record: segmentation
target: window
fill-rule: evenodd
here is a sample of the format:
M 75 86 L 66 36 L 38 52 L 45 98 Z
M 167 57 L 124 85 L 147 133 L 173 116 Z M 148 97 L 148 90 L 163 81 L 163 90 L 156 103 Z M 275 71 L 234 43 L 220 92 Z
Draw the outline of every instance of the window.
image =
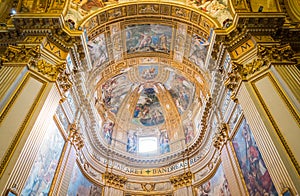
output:
M 157 151 L 157 138 L 155 137 L 140 137 L 139 140 L 139 153 L 156 153 Z

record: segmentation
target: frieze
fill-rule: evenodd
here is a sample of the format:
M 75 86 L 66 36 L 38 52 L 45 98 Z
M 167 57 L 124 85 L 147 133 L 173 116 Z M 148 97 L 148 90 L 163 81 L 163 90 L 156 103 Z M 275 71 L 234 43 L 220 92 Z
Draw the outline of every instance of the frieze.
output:
M 236 28 L 230 28 L 230 31 L 220 30 L 215 30 L 216 35 L 215 42 L 213 48 L 212 55 L 213 59 L 217 59 L 219 55 L 219 52 L 225 52 L 220 50 L 222 47 L 226 47 L 229 51 L 233 51 L 240 46 L 240 43 L 244 43 L 252 36 L 261 36 L 273 34 L 281 27 L 283 26 L 285 19 L 285 13 L 276 13 L 276 15 L 273 13 L 256 13 L 258 14 L 250 13 L 237 13 L 237 17 L 233 23 Z
M 126 189 L 130 190 L 134 190 L 141 191 L 143 190 L 140 183 L 127 182 L 126 185 Z
M 32 58 L 34 59 L 38 59 L 40 56 L 40 48 L 38 45 L 33 47 L 27 47 L 24 45 L 19 46 L 9 45 L 6 50 L 4 54 L 1 58 L 1 60 L 3 63 L 12 64 L 27 64 Z
M 202 152 L 188 159 L 183 160 L 175 163 L 171 165 L 163 167 L 153 168 L 149 167 L 139 168 L 131 167 L 116 161 L 108 160 L 104 157 L 100 156 L 97 154 L 93 155 L 95 159 L 103 165 L 107 165 L 111 168 L 118 170 L 127 174 L 145 176 L 150 176 L 167 175 L 174 172 L 184 169 L 188 168 L 188 166 L 192 167 L 192 166 L 197 164 L 202 161 L 202 160 L 209 149 L 206 149 L 205 152 Z

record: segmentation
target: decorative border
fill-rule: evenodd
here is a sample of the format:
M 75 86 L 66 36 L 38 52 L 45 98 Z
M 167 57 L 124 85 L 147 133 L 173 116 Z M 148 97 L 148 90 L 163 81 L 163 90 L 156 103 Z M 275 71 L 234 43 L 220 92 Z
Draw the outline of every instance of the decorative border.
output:
M 194 195 L 197 195 L 196 188 L 197 188 L 201 185 L 202 185 L 212 179 L 217 172 L 217 171 L 222 164 L 222 161 L 220 157 L 219 157 L 216 164 L 212 167 L 214 167 L 209 173 L 209 174 L 194 184 L 192 186 L 192 190 Z M 207 163 L 206 167 L 208 165 Z M 192 174 L 195 175 L 195 173 Z
M 190 24 L 193 26 L 198 26 L 203 28 L 202 30 L 206 29 L 209 34 L 209 29 L 213 27 L 221 27 L 218 21 L 207 14 L 200 11 L 194 8 L 189 7 L 169 2 L 163 3 L 146 2 L 142 4 L 137 4 L 140 2 L 136 2 L 132 3 L 124 3 L 123 5 L 117 4 L 116 6 L 108 7 L 104 8 L 82 20 L 78 25 L 86 27 L 90 22 L 93 24 L 96 22 L 95 26 L 91 28 L 88 28 L 88 34 L 94 33 L 99 28 L 100 24 L 103 26 L 108 24 L 122 21 L 126 21 L 127 19 L 138 18 L 146 19 L 151 17 L 152 20 L 154 18 L 152 17 L 163 18 L 166 20 L 173 20 L 182 21 Z M 158 13 L 153 14 L 153 12 L 140 13 L 138 9 L 142 7 L 143 5 L 147 6 L 148 5 L 158 6 Z
M 4 118 L 13 105 L 18 96 L 23 89 L 25 85 L 30 78 L 34 78 L 35 79 L 43 84 L 34 101 L 26 116 L 14 137 L 10 145 L 6 151 L 3 158 L 2 159 L 0 165 L 0 177 L 2 176 L 6 168 L 8 163 L 12 156 L 22 136 L 30 118 L 31 118 L 32 114 L 34 111 L 36 106 L 40 100 L 41 97 L 48 83 L 44 81 L 31 73 L 28 73 L 20 86 L 13 96 L 6 108 L 4 110 L 0 117 L 0 124 L 1 124 Z
M 244 113 L 242 113 L 239 118 L 237 123 L 232 131 L 232 132 L 229 144 L 230 148 L 227 150 L 230 150 L 233 157 L 233 161 L 229 156 L 229 158 L 233 163 L 234 161 L 234 166 L 237 170 L 239 174 L 239 176 L 236 176 L 235 171 L 234 174 L 235 176 L 240 178 L 243 187 L 246 194 L 249 195 L 249 194 L 246 183 L 244 179 L 244 177 L 238 160 L 237 155 L 232 142 L 233 139 L 236 135 L 238 131 L 238 130 L 242 123 L 245 118 Z
M 69 151 L 70 145 L 69 147 L 68 137 L 67 137 L 63 127 L 62 127 L 55 110 L 55 114 L 53 116 L 53 121 L 62 137 L 64 141 L 64 143 L 59 159 L 56 169 L 54 173 L 53 179 L 51 184 L 50 187 L 48 194 L 51 195 L 53 194 L 54 188 L 62 182 L 58 181 L 59 178 L 62 178 L 63 174 L 61 174 L 62 171 L 60 170 L 64 169 L 65 171 L 65 165 L 67 164 L 69 156 Z M 60 103 L 57 107 L 61 107 Z
M 255 83 L 265 77 L 269 77 L 270 80 L 273 85 L 288 108 L 290 112 L 295 119 L 299 126 L 300 124 L 300 119 L 292 105 L 290 103 L 285 95 L 275 80 L 270 72 L 267 73 L 262 75 L 251 82 L 251 85 L 255 92 L 259 100 L 268 116 L 268 117 L 278 136 L 280 140 L 288 154 L 293 164 L 297 171 L 298 175 L 300 175 L 300 167 L 292 151 L 288 145 L 288 144 L 275 121 L 270 112 L 267 106 L 259 92 L 257 87 L 256 87 Z

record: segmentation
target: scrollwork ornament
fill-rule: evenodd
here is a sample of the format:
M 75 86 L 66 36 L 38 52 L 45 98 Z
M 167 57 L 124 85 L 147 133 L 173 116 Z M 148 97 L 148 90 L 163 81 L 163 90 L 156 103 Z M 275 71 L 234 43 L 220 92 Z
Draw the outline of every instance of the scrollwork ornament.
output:
M 75 122 L 71 124 L 70 125 L 69 131 L 69 135 L 68 139 L 75 147 L 78 151 L 82 149 L 84 145 L 84 141 L 82 135 L 79 131 L 79 129 L 77 123 L 78 122 Z
M 149 192 L 153 191 L 155 187 L 155 183 L 141 183 L 141 186 L 144 191 Z
M 127 178 L 125 176 L 121 176 L 113 173 L 111 172 L 106 171 L 106 172 L 102 174 L 102 178 L 104 179 L 106 185 L 118 188 L 123 188 L 126 182 L 127 182 Z
M 170 181 L 173 185 L 175 189 L 183 187 L 191 186 L 193 177 L 193 173 L 191 171 L 187 171 L 189 172 L 186 172 L 180 175 L 171 177 L 170 180 Z
M 6 50 L 4 54 L 1 58 L 1 60 L 2 64 L 7 63 L 27 63 L 31 60 L 34 59 L 38 59 L 40 56 L 40 46 L 28 47 L 27 47 L 24 45 L 19 46 L 9 45 Z
M 224 82 L 225 87 L 229 90 L 231 91 L 231 99 L 235 101 L 237 100 L 236 98 L 236 94 L 238 87 L 242 80 L 240 73 L 239 74 L 242 65 L 238 64 L 234 62 L 232 62 L 232 71 L 228 73 L 228 77 L 227 78 Z
M 214 147 L 218 149 L 219 150 L 221 150 L 223 146 L 226 142 L 228 139 L 228 125 L 225 123 L 221 123 L 218 127 L 216 132 L 213 138 L 213 143 Z
M 29 68 L 33 70 L 38 72 L 47 77 L 52 81 L 56 81 L 57 78 L 59 74 L 61 74 L 65 69 L 67 64 L 63 63 L 57 65 L 53 65 L 49 63 L 42 59 L 43 60 L 33 60 L 29 62 Z
M 294 61 L 293 57 L 295 53 L 294 52 L 289 44 L 285 44 L 287 45 L 277 46 L 268 46 L 258 45 L 258 55 L 261 59 L 270 61 L 271 62 L 279 62 Z
M 67 92 L 72 86 L 73 84 L 70 79 L 70 74 L 66 73 L 66 71 L 64 71 L 58 76 L 57 80 L 60 88 L 62 89 L 63 93 Z

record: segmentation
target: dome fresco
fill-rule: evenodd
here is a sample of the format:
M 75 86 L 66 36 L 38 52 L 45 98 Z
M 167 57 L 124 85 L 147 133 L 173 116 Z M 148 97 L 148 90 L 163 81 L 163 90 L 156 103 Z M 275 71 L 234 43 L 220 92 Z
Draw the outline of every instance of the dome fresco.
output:
M 156 95 L 154 88 L 144 88 L 142 92 L 135 107 L 132 121 L 134 124 L 148 126 L 152 126 L 156 125 L 161 124 L 165 121 L 162 108 Z
M 172 97 L 173 101 L 174 101 L 179 113 L 181 114 L 187 110 L 194 97 L 194 85 L 190 82 L 184 77 L 174 73 L 175 72 L 170 72 L 169 78 L 168 79 L 164 84 L 165 88 L 169 91 Z
M 111 144 L 112 140 L 116 137 L 116 132 L 124 132 L 127 138 L 124 138 L 127 142 L 125 147 L 127 152 L 134 154 L 139 148 L 138 142 L 140 138 L 152 136 L 156 138 L 158 148 L 156 154 L 163 154 L 171 151 L 169 143 L 172 143 L 180 134 L 185 143 L 189 143 L 194 139 L 195 133 L 192 123 L 183 123 L 182 127 L 180 122 L 174 131 L 170 129 L 170 125 L 166 124 L 166 117 L 172 114 L 176 114 L 182 122 L 188 118 L 185 111 L 193 111 L 191 104 L 193 101 L 196 88 L 194 83 L 190 81 L 184 76 L 178 72 L 163 64 L 155 64 L 147 63 L 138 65 L 129 69 L 125 72 L 108 79 L 101 84 L 97 90 L 98 101 L 104 104 L 104 111 L 99 110 L 99 113 L 104 112 L 109 112 L 109 116 L 103 124 L 102 129 L 102 137 L 107 144 Z M 114 122 L 116 117 L 126 119 L 121 126 L 116 127 Z M 166 93 L 169 99 L 162 95 Z M 189 118 L 187 122 L 190 122 Z
M 103 84 L 102 87 L 102 94 L 101 96 L 106 109 L 115 114 L 117 114 L 119 108 L 125 96 L 126 96 L 132 85 L 131 81 L 127 79 L 127 75 L 126 74 L 122 74 L 110 79 Z
M 100 20 L 102 16 L 95 16 L 84 25 L 88 36 L 87 47 L 90 58 L 90 69 L 94 77 L 96 108 L 101 119 L 99 125 L 100 129 L 96 135 L 100 139 L 96 142 L 106 148 L 115 148 L 125 156 L 141 159 L 166 155 L 171 157 L 175 154 L 194 144 L 198 140 L 201 130 L 200 121 L 202 117 L 200 112 L 208 94 L 209 76 L 206 63 L 207 63 L 211 32 L 209 26 L 214 24 L 201 16 L 201 20 L 205 21 L 204 26 L 200 28 L 179 20 L 170 22 L 160 18 L 143 21 L 135 19 L 122 22 L 118 21 L 93 27 L 88 25 L 94 25 Z M 181 9 L 173 7 L 176 16 L 180 18 L 189 13 L 187 9 Z M 123 9 L 107 11 L 108 15 L 119 10 L 123 13 Z

